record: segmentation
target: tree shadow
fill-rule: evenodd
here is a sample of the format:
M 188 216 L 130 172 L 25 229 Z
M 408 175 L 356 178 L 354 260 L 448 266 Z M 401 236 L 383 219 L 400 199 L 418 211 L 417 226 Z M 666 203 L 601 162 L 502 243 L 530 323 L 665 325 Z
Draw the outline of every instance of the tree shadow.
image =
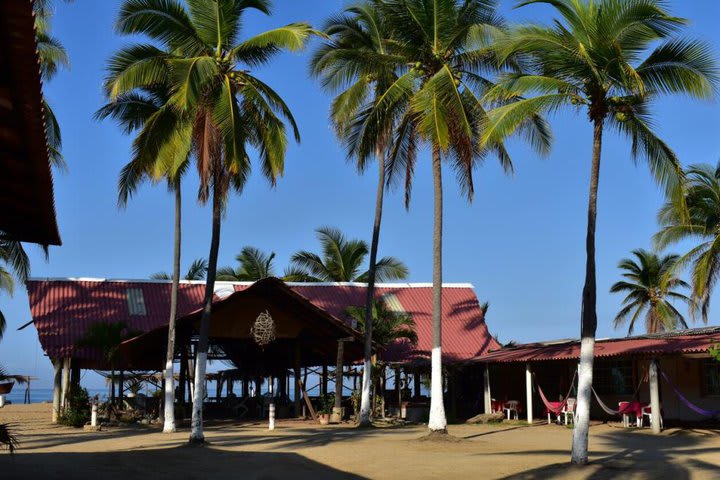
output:
M 213 447 L 182 447 L 94 453 L 59 452 L 55 453 L 19 453 L 3 462 L 2 479 L 71 479 L 100 478 L 107 480 L 134 478 L 170 479 L 174 480 L 187 479 L 228 478 L 259 479 L 266 480 L 292 478 L 296 480 L 339 479 L 352 480 L 366 478 L 333 468 L 295 453 L 277 452 L 233 452 L 220 450 Z
M 688 480 L 692 478 L 716 478 L 720 463 L 711 463 L 700 458 L 699 455 L 717 453 L 717 447 L 702 447 L 705 434 L 700 435 L 692 431 L 677 430 L 657 437 L 647 432 L 633 431 L 606 432 L 594 436 L 595 450 L 590 452 L 591 462 L 585 466 L 575 466 L 568 463 L 557 463 L 548 465 L 503 477 L 507 479 L 522 480 L 532 480 L 562 478 L 582 478 L 590 480 L 602 480 L 620 478 L 648 480 L 662 478 L 677 480 Z M 509 455 L 569 455 L 569 451 L 565 449 L 519 451 Z

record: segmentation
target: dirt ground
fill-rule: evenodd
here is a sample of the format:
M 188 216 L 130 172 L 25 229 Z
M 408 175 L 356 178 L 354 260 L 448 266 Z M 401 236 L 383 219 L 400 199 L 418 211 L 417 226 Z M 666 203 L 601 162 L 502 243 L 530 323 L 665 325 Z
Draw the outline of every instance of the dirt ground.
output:
M 720 478 L 720 435 L 718 431 L 669 429 L 656 438 L 646 430 L 627 430 L 611 425 L 594 425 L 591 429 L 591 462 L 590 466 L 573 468 L 568 465 L 571 429 L 556 425 L 450 426 L 450 433 L 463 439 L 455 444 L 417 441 L 427 431 L 421 426 L 358 430 L 348 425 L 322 427 L 309 422 L 281 421 L 272 433 L 261 423 L 220 423 L 207 426 L 206 437 L 210 444 L 206 447 L 187 447 L 188 429 L 184 428 L 174 434 L 162 434 L 157 427 L 113 428 L 95 434 L 49 424 L 50 406 L 46 404 L 8 405 L 0 410 L 0 423 L 12 423 L 22 445 L 14 456 L 0 452 L 0 479 L 73 479 L 90 478 L 107 480 L 135 478 L 160 479 L 290 479 L 297 480 L 383 478 L 402 479 L 457 478 L 578 479 L 691 479 Z

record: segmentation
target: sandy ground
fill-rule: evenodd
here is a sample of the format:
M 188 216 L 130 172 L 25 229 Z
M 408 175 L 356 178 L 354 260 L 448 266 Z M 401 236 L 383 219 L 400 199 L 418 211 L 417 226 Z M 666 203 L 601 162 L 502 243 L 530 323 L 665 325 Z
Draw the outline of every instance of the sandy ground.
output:
M 422 426 L 360 430 L 347 426 L 322 427 L 308 422 L 291 421 L 279 422 L 277 430 L 270 432 L 261 423 L 219 423 L 206 427 L 207 447 L 186 447 L 188 431 L 185 427 L 175 434 L 162 434 L 157 427 L 115 428 L 95 433 L 49 424 L 50 406 L 45 404 L 10 405 L 0 410 L 0 423 L 12 423 L 21 443 L 20 449 L 14 456 L 0 452 L 0 479 L 71 479 L 90 478 L 106 480 L 135 478 L 160 479 L 331 479 L 390 478 L 394 479 L 457 478 L 578 479 L 691 479 L 720 478 L 720 433 L 707 430 L 668 430 L 656 438 L 646 430 L 626 430 L 605 424 L 591 427 L 591 466 L 573 468 L 568 465 L 571 430 L 558 425 L 450 426 L 450 433 L 463 439 L 457 443 L 422 442 L 417 439 L 426 432 Z

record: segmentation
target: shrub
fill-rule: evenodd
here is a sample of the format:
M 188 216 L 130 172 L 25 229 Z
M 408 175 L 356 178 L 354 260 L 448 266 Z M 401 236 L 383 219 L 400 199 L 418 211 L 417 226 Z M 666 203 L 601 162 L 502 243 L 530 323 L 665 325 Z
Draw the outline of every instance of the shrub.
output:
M 90 403 L 88 391 L 81 387 L 75 386 L 70 388 L 67 397 L 67 406 L 60 414 L 58 418 L 58 422 L 63 425 L 70 426 L 78 428 L 83 426 L 90 420 Z

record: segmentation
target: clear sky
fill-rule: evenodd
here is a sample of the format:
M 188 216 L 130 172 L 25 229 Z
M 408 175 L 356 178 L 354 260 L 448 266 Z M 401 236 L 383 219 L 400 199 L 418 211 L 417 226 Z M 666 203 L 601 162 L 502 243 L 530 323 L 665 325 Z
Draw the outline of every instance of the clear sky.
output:
M 503 342 L 575 337 L 579 335 L 580 297 L 584 275 L 586 211 L 592 132 L 584 115 L 568 112 L 551 118 L 555 139 L 551 155 L 540 159 L 519 142 L 509 144 L 517 172 L 513 178 L 505 177 L 493 158 L 475 172 L 477 196 L 471 205 L 461 197 L 450 171 L 445 176 L 444 281 L 472 283 L 480 300 L 490 301 L 487 323 Z M 111 120 L 98 124 L 91 116 L 103 103 L 101 88 L 104 62 L 117 48 L 131 40 L 113 33 L 119 0 L 78 0 L 70 4 L 58 3 L 53 32 L 67 48 L 73 65 L 43 87 L 60 121 L 69 172 L 55 174 L 55 199 L 63 246 L 51 249 L 48 263 L 39 248 L 29 246 L 33 277 L 145 278 L 156 271 L 171 271 L 173 199 L 163 186 L 145 186 L 123 212 L 116 208 L 116 185 L 119 169 L 128 161 L 130 141 Z M 301 129 L 302 144 L 289 147 L 285 176 L 274 190 L 258 175 L 253 175 L 242 197 L 232 196 L 223 226 L 219 264 L 228 266 L 242 247 L 249 244 L 276 253 L 280 270 L 295 250 L 318 249 L 313 230 L 321 225 L 337 226 L 350 236 L 370 240 L 376 181 L 374 170 L 361 177 L 348 165 L 328 122 L 329 97 L 308 74 L 309 50 L 298 54 L 286 54 L 256 73 L 279 92 L 291 108 Z M 650 238 L 656 230 L 655 214 L 663 199 L 644 165 L 631 162 L 628 142 L 609 133 L 605 138 L 600 184 L 597 238 L 599 337 L 626 334 L 611 327 L 621 299 L 607 291 L 618 278 L 617 262 L 635 248 L 650 248 Z M 410 281 L 431 282 L 432 184 L 427 151 L 419 163 L 410 211 L 404 209 L 402 191 L 387 195 L 379 254 L 399 256 L 410 268 Z M 662 98 L 656 103 L 657 128 L 686 164 L 717 161 L 720 157 L 720 111 L 718 104 L 679 98 Z M 0 297 L 0 305 L 10 324 L 0 348 L 0 363 L 13 373 L 39 375 L 38 387 L 50 387 L 53 369 L 38 344 L 35 328 L 15 329 L 31 319 L 26 293 L 20 287 L 13 298 Z M 275 0 L 273 16 L 249 15 L 245 26 L 247 35 L 294 21 L 307 21 L 317 26 L 348 3 L 341 0 Z M 197 182 L 191 174 L 184 184 L 183 269 L 196 257 L 208 257 L 211 215 L 208 207 L 199 207 L 194 198 Z M 720 3 L 715 0 L 669 1 L 675 14 L 692 20 L 686 34 L 709 41 L 720 56 Z M 500 9 L 511 21 L 548 21 L 548 9 L 536 6 L 513 10 L 514 1 L 503 0 Z M 711 324 L 720 323 L 711 312 Z M 88 386 L 101 386 L 96 378 Z

